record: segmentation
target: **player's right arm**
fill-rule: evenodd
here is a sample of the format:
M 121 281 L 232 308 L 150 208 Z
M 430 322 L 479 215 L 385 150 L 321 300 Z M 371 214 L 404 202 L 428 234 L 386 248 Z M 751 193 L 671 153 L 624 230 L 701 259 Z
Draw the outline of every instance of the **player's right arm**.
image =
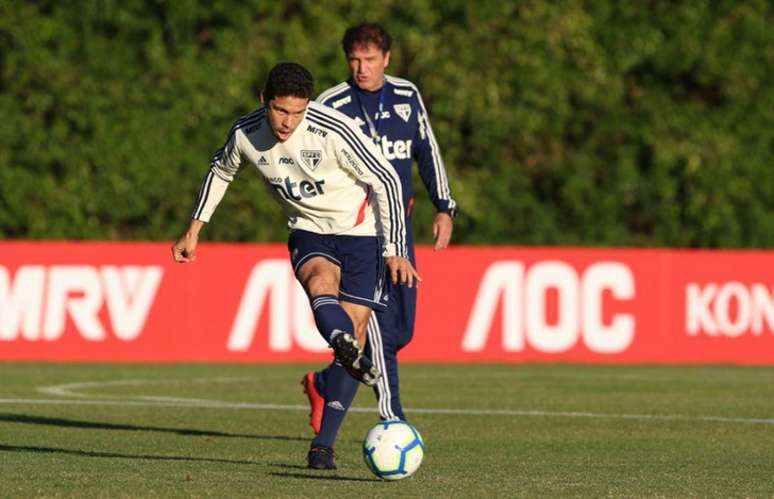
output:
M 405 216 L 401 182 L 396 172 L 370 139 L 366 137 L 354 123 L 341 122 L 347 128 L 339 137 L 338 151 L 340 165 L 361 181 L 369 185 L 376 195 L 376 200 L 379 211 L 379 223 L 384 243 L 383 254 L 393 283 L 406 284 L 412 288 L 415 281 L 422 281 L 407 256 Z
M 362 182 L 369 185 L 376 196 L 376 205 L 379 222 L 377 226 L 383 239 L 383 256 L 387 257 L 396 256 L 403 257 L 407 256 L 405 217 L 401 182 L 396 172 L 370 140 L 349 119 L 338 122 L 338 134 L 333 136 L 337 139 L 336 151 L 339 163 L 343 169 Z
M 190 223 L 187 229 L 178 239 L 172 247 L 173 260 L 180 263 L 186 263 L 195 261 L 199 234 L 205 223 L 209 221 L 213 213 L 223 197 L 230 183 L 241 165 L 241 155 L 239 151 L 237 137 L 238 130 L 236 124 L 232 129 L 226 142 L 213 156 L 210 163 L 210 168 L 201 184 Z

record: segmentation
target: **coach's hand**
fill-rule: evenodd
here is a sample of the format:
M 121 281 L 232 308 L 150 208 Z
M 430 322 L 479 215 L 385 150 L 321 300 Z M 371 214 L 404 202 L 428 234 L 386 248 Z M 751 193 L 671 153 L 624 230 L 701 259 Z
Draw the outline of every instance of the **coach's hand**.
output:
M 409 288 L 413 287 L 415 280 L 421 282 L 422 280 L 409 260 L 406 257 L 392 256 L 386 259 L 386 263 L 389 269 L 392 283 L 395 284 L 407 284 Z
M 453 228 L 453 219 L 448 213 L 440 212 L 436 214 L 432 227 L 434 242 L 434 251 L 438 251 L 444 249 L 448 246 L 452 236 Z

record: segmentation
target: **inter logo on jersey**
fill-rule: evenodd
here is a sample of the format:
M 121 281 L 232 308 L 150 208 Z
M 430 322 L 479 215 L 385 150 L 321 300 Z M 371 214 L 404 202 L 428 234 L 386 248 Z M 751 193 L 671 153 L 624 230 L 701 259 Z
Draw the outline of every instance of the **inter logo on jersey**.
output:
M 322 159 L 322 154 L 320 150 L 301 150 L 301 159 L 311 170 L 315 170 L 320 163 Z
M 325 194 L 324 188 L 325 180 L 321 180 L 313 182 L 305 180 L 298 182 L 292 182 L 289 176 L 283 179 L 279 178 L 267 178 L 270 184 L 280 196 L 289 201 L 300 201 L 304 199 L 310 198 Z
M 408 122 L 412 112 L 410 104 L 406 103 L 396 104 L 393 107 L 396 113 L 406 122 Z

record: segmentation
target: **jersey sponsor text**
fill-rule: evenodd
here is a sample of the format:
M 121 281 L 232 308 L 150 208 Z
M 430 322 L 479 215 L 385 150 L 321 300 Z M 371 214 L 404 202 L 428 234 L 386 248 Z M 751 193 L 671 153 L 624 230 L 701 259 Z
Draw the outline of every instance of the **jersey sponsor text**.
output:
M 312 182 L 305 180 L 298 182 L 291 181 L 290 177 L 285 177 L 282 181 L 276 181 L 279 179 L 270 179 L 269 183 L 283 198 L 289 201 L 299 201 L 306 198 L 311 198 L 325 193 L 323 186 L 326 181 L 322 180 Z
M 384 156 L 387 160 L 404 159 L 409 159 L 411 156 L 411 152 L 412 140 L 399 140 L 391 141 L 387 136 L 382 136 L 380 140 L 381 149 Z

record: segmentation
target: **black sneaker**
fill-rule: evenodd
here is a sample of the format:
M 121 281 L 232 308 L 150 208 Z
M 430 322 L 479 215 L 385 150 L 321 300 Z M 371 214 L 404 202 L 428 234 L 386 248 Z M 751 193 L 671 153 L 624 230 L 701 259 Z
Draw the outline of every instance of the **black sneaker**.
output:
M 337 469 L 335 462 L 333 449 L 329 447 L 314 447 L 309 450 L 307 458 L 308 464 L 308 468 L 315 469 L 320 469 L 324 470 L 329 469 Z
M 355 337 L 351 333 L 343 332 L 335 336 L 331 343 L 336 358 L 349 373 L 358 380 L 368 386 L 374 386 L 377 382 L 381 374 L 378 369 L 374 366 L 370 359 L 363 355 L 363 353 Z

